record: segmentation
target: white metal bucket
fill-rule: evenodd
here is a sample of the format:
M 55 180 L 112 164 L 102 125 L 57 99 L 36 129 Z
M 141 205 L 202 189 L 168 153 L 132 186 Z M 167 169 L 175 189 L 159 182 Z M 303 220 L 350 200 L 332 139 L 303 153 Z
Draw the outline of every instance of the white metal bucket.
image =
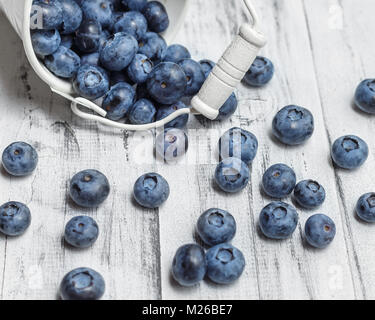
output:
M 218 114 L 218 110 L 228 98 L 253 62 L 259 50 L 266 43 L 263 35 L 256 31 L 258 20 L 256 13 L 249 0 L 244 0 L 253 20 L 253 25 L 246 24 L 241 27 L 240 32 L 219 61 L 206 81 L 201 90 L 192 100 L 192 105 L 196 111 L 211 119 L 215 119 Z M 0 8 L 5 14 L 23 42 L 26 55 L 31 65 L 40 78 L 49 85 L 52 91 L 70 100 L 72 111 L 80 117 L 98 121 L 104 124 L 128 130 L 145 130 L 160 127 L 179 116 L 191 112 L 190 108 L 180 109 L 160 121 L 143 125 L 133 125 L 116 122 L 105 118 L 107 112 L 93 102 L 81 97 L 76 96 L 70 81 L 63 80 L 55 76 L 39 61 L 34 52 L 32 45 L 30 31 L 30 14 L 33 0 L 0 0 Z M 188 6 L 192 0 L 160 0 L 166 6 L 170 19 L 170 26 L 163 36 L 169 44 L 172 40 L 184 21 Z M 83 106 L 95 112 L 96 114 L 84 112 L 77 105 Z

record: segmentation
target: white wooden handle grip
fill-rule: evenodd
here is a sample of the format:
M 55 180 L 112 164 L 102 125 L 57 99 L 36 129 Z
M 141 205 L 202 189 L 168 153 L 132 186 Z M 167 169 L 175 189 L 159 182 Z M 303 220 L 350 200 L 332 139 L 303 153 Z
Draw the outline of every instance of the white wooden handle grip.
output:
M 238 35 L 229 46 L 209 75 L 198 94 L 192 100 L 192 107 L 197 111 L 209 119 L 214 120 L 218 116 L 220 107 L 225 103 L 243 78 L 245 74 L 251 66 L 257 56 L 259 51 L 266 43 L 265 37 L 257 31 L 249 24 L 246 24 L 241 27 Z

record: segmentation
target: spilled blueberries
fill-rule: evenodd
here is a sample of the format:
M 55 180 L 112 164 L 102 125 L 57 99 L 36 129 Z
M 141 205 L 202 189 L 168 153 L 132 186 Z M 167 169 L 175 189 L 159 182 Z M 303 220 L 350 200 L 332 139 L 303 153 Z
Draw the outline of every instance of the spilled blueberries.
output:
M 107 118 L 114 121 L 125 121 L 135 124 L 145 124 L 164 119 L 176 110 L 190 107 L 186 101 L 197 93 L 216 64 L 208 59 L 194 61 L 188 49 L 179 44 L 167 45 L 161 34 L 169 27 L 169 18 L 164 5 L 157 1 L 132 0 L 34 0 L 33 4 L 42 10 L 42 24 L 31 31 L 31 39 L 36 55 L 54 75 L 71 81 L 76 94 L 91 100 L 102 99 L 102 107 L 107 113 Z M 228 284 L 237 280 L 242 274 L 246 265 L 243 253 L 231 244 L 237 231 L 236 219 L 227 211 L 212 207 L 203 213 L 197 221 L 196 230 L 203 245 L 187 243 L 178 249 L 172 262 L 172 276 L 181 286 L 194 286 L 205 278 L 219 284 Z M 268 239 L 281 240 L 291 237 L 298 225 L 299 217 L 295 207 L 281 200 L 293 193 L 296 204 L 305 209 L 316 209 L 326 200 L 325 188 L 318 182 L 309 178 L 298 182 L 294 170 L 285 164 L 280 163 L 271 166 L 264 173 L 262 181 L 264 196 L 274 199 L 260 211 L 259 228 Z M 254 134 L 241 128 L 234 127 L 224 133 L 219 141 L 220 162 L 215 169 L 214 179 L 219 188 L 225 193 L 236 193 L 246 189 L 251 179 L 251 165 L 258 152 L 258 140 Z M 293 104 L 280 109 L 272 121 L 272 134 L 280 143 L 290 146 L 306 143 L 314 133 L 314 117 L 308 109 Z M 87 208 L 97 208 L 110 196 L 110 184 L 106 176 L 98 170 L 88 169 L 78 173 L 70 179 L 69 196 L 76 205 Z M 60 296 L 66 300 L 96 300 L 103 296 L 105 289 L 105 279 L 95 270 L 86 267 L 75 269 L 66 274 L 60 283 Z M 188 136 L 182 129 L 187 125 L 189 115 L 185 114 L 169 122 L 155 140 L 156 153 L 166 161 L 174 161 L 184 155 L 188 148 Z M 141 208 L 158 209 L 170 196 L 170 187 L 166 179 L 157 173 L 151 172 L 140 176 L 134 184 L 133 197 Z M 345 135 L 332 144 L 331 159 L 337 167 L 353 170 L 364 164 L 370 152 L 365 141 L 355 135 Z M 17 177 L 33 174 L 38 164 L 38 155 L 34 147 L 24 142 L 14 142 L 3 150 L 2 165 L 7 174 Z M 0 232 L 7 236 L 19 236 L 26 232 L 31 223 L 31 212 L 27 205 L 16 201 L 11 201 L 0 206 Z M 78 249 L 92 247 L 99 236 L 99 225 L 90 216 L 75 216 L 65 225 L 64 236 L 66 243 Z M 316 248 L 326 248 L 333 240 L 337 231 L 334 221 L 320 212 L 309 217 L 305 223 L 304 238 L 309 245 Z M 274 65 L 268 58 L 258 56 L 245 76 L 242 83 L 254 87 L 262 87 L 270 81 L 274 74 Z M 365 79 L 356 89 L 354 100 L 356 106 L 365 113 L 375 114 L 375 79 Z M 361 220 L 375 224 L 375 193 L 371 192 L 360 196 L 356 206 L 356 213 Z M 219 111 L 218 121 L 228 119 L 237 109 L 238 101 L 234 92 Z
M 229 284 L 237 280 L 243 272 L 245 267 L 245 259 L 241 251 L 229 243 L 236 234 L 236 223 L 234 217 L 228 212 L 224 210 L 216 208 L 211 208 L 203 213 L 198 220 L 196 229 L 201 239 L 209 249 L 205 252 L 204 248 L 197 244 L 187 244 L 180 247 L 176 253 L 172 263 L 172 274 L 175 280 L 182 286 L 192 286 L 197 284 L 206 277 L 217 284 Z
M 236 232 L 236 222 L 233 216 L 228 212 L 221 209 L 213 208 L 206 211 L 202 214 L 198 220 L 197 225 L 197 232 L 204 243 L 209 246 L 214 246 L 218 244 L 227 242 L 231 241 L 234 237 Z
M 105 175 L 98 171 L 90 169 L 82 171 L 73 176 L 70 182 L 70 195 L 72 200 L 78 205 L 84 207 L 91 208 L 98 207 L 108 196 L 110 192 L 110 186 L 108 181 Z
M 191 286 L 195 285 L 201 281 L 205 277 L 207 270 L 207 266 L 204 249 L 200 246 L 196 244 L 187 244 L 180 247 L 177 251 L 172 264 L 172 274 L 174 278 L 180 285 L 185 286 Z
M 229 284 L 233 282 L 239 278 L 243 272 L 245 265 L 245 259 L 241 251 L 235 247 L 228 243 L 223 243 L 215 246 L 209 249 L 206 254 L 207 270 L 207 277 L 212 281 L 219 284 Z
M 324 248 L 328 246 L 332 241 L 335 236 L 336 232 L 336 227 L 334 222 L 327 216 L 323 214 L 316 214 L 308 218 L 306 222 L 305 227 L 305 233 L 307 242 L 312 246 L 318 248 Z
M 60 292 L 62 300 L 96 300 L 100 299 L 103 295 L 105 290 L 105 282 L 103 278 L 99 273 L 94 270 L 89 268 L 84 267 L 82 268 L 78 268 L 71 271 L 64 276 L 60 285 Z
M 367 193 L 361 196 L 358 200 L 356 206 L 356 212 L 359 218 L 366 222 L 373 223 L 375 222 L 375 193 L 371 192 L 372 193 Z
M 358 108 L 364 112 L 371 114 L 375 114 L 375 79 L 366 79 L 361 82 L 358 86 L 355 93 L 355 104 L 356 104 Z
M 291 194 L 296 184 L 296 176 L 293 169 L 286 165 L 279 163 L 281 164 L 276 164 L 267 169 L 263 176 L 262 180 L 262 184 L 264 192 L 271 197 L 276 198 L 283 198 Z
M 272 125 L 272 131 L 275 137 L 283 143 L 289 145 L 295 145 L 302 144 L 312 136 L 314 129 L 314 121 L 313 116 L 310 111 L 300 106 L 291 105 L 283 108 L 276 114 L 273 120 Z
M 250 164 L 254 159 L 257 153 L 258 147 L 258 141 L 255 135 L 250 132 L 240 128 L 234 127 L 227 131 L 219 140 L 219 153 L 221 158 L 224 159 L 228 157 L 235 157 L 240 159 L 247 164 Z
M 138 178 L 134 185 L 134 197 L 138 204 L 146 208 L 152 209 L 157 208 L 167 200 L 170 194 L 170 190 L 168 182 L 160 175 L 156 173 L 147 173 Z
M 326 196 L 324 187 L 317 182 L 312 180 L 304 180 L 299 182 L 296 186 L 294 190 L 294 197 L 297 203 L 302 207 L 308 209 L 312 209 L 320 206 L 324 201 Z
M 234 193 L 238 192 L 246 187 L 250 179 L 250 171 L 246 163 L 241 160 L 241 159 L 233 157 L 223 159 L 216 168 L 215 173 L 215 180 L 218 186 L 224 191 L 230 193 Z
M 14 142 L 7 147 L 3 152 L 2 157 L 2 161 L 3 167 L 10 175 L 17 176 L 25 176 L 31 174 L 35 169 L 37 165 L 38 161 L 38 155 L 35 149 L 30 145 L 24 142 Z
M 179 129 L 171 127 L 173 128 L 167 128 L 157 135 L 155 144 L 156 154 L 163 160 L 167 162 L 175 161 L 181 157 L 185 154 L 188 148 L 188 138 L 187 134 L 183 131 Z
M 31 222 L 31 214 L 29 208 L 25 204 L 18 202 L 12 201 L 4 204 L 0 207 L 0 231 L 4 234 L 8 236 L 18 236 L 24 233 L 29 226 Z
M 285 239 L 291 236 L 291 235 L 295 230 L 297 226 L 298 220 L 298 215 L 296 210 L 293 206 L 280 201 L 272 202 L 262 209 L 259 219 L 260 228 L 265 236 L 272 239 Z
M 256 87 L 261 87 L 268 83 L 272 78 L 274 74 L 274 66 L 271 60 L 265 57 L 259 56 L 258 55 L 252 65 L 248 71 L 245 75 L 243 81 L 248 85 Z
M 352 135 L 348 135 L 339 138 L 335 141 L 332 147 L 331 153 L 332 159 L 336 165 L 342 168 L 350 170 L 355 169 L 361 166 L 367 159 L 369 152 L 367 143 L 360 138 L 356 136 Z
M 99 232 L 99 228 L 95 220 L 88 216 L 78 216 L 73 218 L 66 224 L 64 237 L 66 242 L 75 247 L 80 248 L 87 248 L 93 245 L 96 240 L 97 240 Z

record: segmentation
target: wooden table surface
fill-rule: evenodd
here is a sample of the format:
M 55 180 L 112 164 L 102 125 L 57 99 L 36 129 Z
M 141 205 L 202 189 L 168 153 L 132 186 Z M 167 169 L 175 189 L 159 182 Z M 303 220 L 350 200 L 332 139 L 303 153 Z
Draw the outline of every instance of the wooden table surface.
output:
M 262 54 L 272 59 L 276 68 L 275 78 L 262 90 L 241 86 L 238 91 L 239 108 L 231 120 L 220 123 L 191 117 L 188 127 L 190 146 L 187 156 L 178 163 L 166 165 L 155 159 L 153 152 L 154 133 L 148 131 L 142 135 L 110 128 L 77 118 L 71 112 L 67 101 L 51 93 L 48 87 L 38 79 L 28 63 L 21 43 L 4 16 L 0 16 L 0 149 L 19 139 L 35 146 L 41 158 L 35 174 L 25 178 L 13 178 L 2 171 L 0 175 L 0 204 L 13 199 L 26 203 L 32 211 L 32 224 L 23 236 L 15 238 L 0 236 L 0 299 L 56 299 L 60 281 L 65 273 L 76 267 L 89 266 L 102 273 L 106 281 L 106 299 L 375 299 L 375 226 L 361 222 L 355 217 L 354 206 L 360 195 L 374 190 L 375 152 L 374 118 L 360 112 L 353 106 L 352 99 L 356 86 L 362 79 L 375 76 L 374 18 L 375 2 L 371 0 L 253 0 L 262 19 L 262 27 L 269 41 Z M 197 218 L 205 209 L 217 207 L 229 210 L 237 219 L 238 231 L 233 243 L 244 252 L 247 264 L 241 279 L 232 285 L 220 286 L 206 281 L 192 288 L 180 288 L 171 278 L 170 267 L 176 249 L 183 244 L 197 241 L 194 229 Z M 293 166 L 298 180 L 313 178 L 326 188 L 327 198 L 322 207 L 314 211 L 298 209 L 300 220 L 293 237 L 284 241 L 269 241 L 259 233 L 258 213 L 270 200 L 259 191 L 262 173 L 272 164 L 281 162 Z M 241 1 L 213 0 L 192 0 L 192 5 L 176 41 L 187 46 L 195 59 L 218 59 L 248 15 Z M 221 133 L 234 126 L 241 126 L 257 135 L 259 142 L 258 154 L 251 167 L 252 177 L 248 187 L 238 194 L 231 195 L 220 192 L 211 180 L 217 161 L 217 141 Z M 278 109 L 289 104 L 297 104 L 310 108 L 315 118 L 316 127 L 313 137 L 303 146 L 288 147 L 273 141 L 270 132 L 272 119 Z M 81 209 L 73 204 L 67 194 L 68 181 L 76 172 L 88 168 L 95 168 L 106 174 L 112 185 L 111 194 L 102 206 L 94 210 Z M 329 153 L 331 143 L 343 134 L 357 134 L 367 142 L 370 149 L 369 160 L 359 169 L 351 172 L 333 168 Z M 159 172 L 169 181 L 171 192 L 169 200 L 158 210 L 145 210 L 134 204 L 131 190 L 137 177 L 149 171 Z M 100 227 L 99 239 L 92 248 L 85 250 L 73 249 L 65 244 L 62 237 L 65 224 L 72 216 L 87 214 L 96 219 Z M 338 232 L 333 243 L 325 250 L 314 250 L 303 242 L 303 229 L 306 219 L 315 212 L 322 212 L 334 219 Z

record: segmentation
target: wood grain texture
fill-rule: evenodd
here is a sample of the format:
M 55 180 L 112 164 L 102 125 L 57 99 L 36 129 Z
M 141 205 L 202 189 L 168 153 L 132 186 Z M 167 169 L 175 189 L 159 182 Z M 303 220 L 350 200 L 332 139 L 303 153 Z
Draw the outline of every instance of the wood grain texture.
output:
M 41 158 L 36 173 L 26 178 L 13 178 L 1 171 L 0 176 L 0 203 L 12 200 L 26 202 L 32 211 L 32 225 L 21 238 L 0 237 L 0 299 L 56 299 L 60 280 L 67 271 L 80 266 L 92 267 L 103 274 L 107 287 L 104 299 L 350 299 L 375 298 L 375 290 L 372 285 L 375 275 L 373 226 L 359 222 L 354 213 L 355 203 L 360 195 L 373 190 L 374 155 L 375 140 L 372 134 L 374 119 L 357 111 L 352 105 L 352 96 L 359 81 L 367 77 L 374 77 L 375 62 L 373 58 L 374 0 L 253 0 L 263 21 L 262 26 L 269 42 L 261 53 L 272 59 L 276 68 L 275 78 L 265 88 L 257 89 L 241 86 L 238 90 L 239 108 L 231 119 L 225 122 L 211 122 L 200 117 L 191 117 L 188 128 L 190 146 L 187 155 L 177 163 L 168 165 L 156 160 L 153 154 L 154 132 L 135 134 L 105 127 L 73 116 L 66 101 L 56 96 L 37 78 L 27 62 L 21 43 L 4 17 L 0 16 L 0 41 L 3 45 L 0 56 L 0 150 L 15 140 L 23 140 L 35 145 Z M 229 210 L 236 218 L 238 231 L 233 243 L 244 252 L 247 264 L 245 271 L 240 280 L 229 286 L 219 286 L 207 281 L 188 289 L 177 286 L 170 274 L 171 263 L 176 249 L 182 244 L 199 241 L 193 229 L 200 214 L 211 206 Z M 271 200 L 261 192 L 260 183 L 263 172 L 273 163 L 284 162 L 295 169 L 298 180 L 310 178 L 317 180 L 326 188 L 327 198 L 322 207 L 314 211 L 298 209 L 300 222 L 292 238 L 285 241 L 269 241 L 261 235 L 258 225 L 258 213 Z M 177 35 L 176 42 L 186 45 L 195 59 L 209 58 L 216 61 L 248 16 L 241 1 L 209 0 L 191 0 L 192 4 L 184 25 Z M 247 188 L 238 194 L 228 195 L 218 190 L 212 179 L 217 160 L 217 141 L 222 133 L 233 126 L 239 126 L 254 133 L 259 139 L 259 152 L 251 167 L 252 179 Z M 308 107 L 314 113 L 316 128 L 313 137 L 303 146 L 287 147 L 275 141 L 270 133 L 272 119 L 277 110 L 290 103 Z M 85 210 L 73 205 L 67 194 L 67 183 L 75 172 L 94 167 L 107 175 L 112 187 L 110 198 L 96 210 Z M 357 134 L 368 142 L 371 152 L 369 159 L 363 167 L 351 173 L 333 167 L 329 154 L 331 142 L 342 134 Z M 145 210 L 134 204 L 132 188 L 137 177 L 148 171 L 160 172 L 169 182 L 171 189 L 170 199 L 158 210 Z M 87 250 L 72 249 L 61 239 L 65 224 L 72 216 L 87 214 L 96 219 L 100 227 L 100 236 L 95 245 Z M 325 250 L 314 250 L 303 241 L 304 222 L 315 212 L 324 212 L 336 221 L 337 235 L 333 243 Z

